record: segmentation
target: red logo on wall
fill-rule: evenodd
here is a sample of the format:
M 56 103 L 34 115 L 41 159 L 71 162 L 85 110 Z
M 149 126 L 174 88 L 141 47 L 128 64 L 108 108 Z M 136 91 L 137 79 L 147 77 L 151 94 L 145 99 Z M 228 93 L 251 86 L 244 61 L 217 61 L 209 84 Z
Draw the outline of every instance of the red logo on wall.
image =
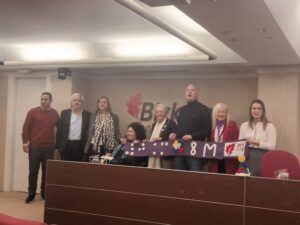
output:
M 128 101 L 127 102 L 127 112 L 131 115 L 136 118 L 138 118 L 138 117 L 140 113 L 140 107 L 142 103 L 141 101 L 142 97 L 142 94 L 140 93 L 135 94 L 137 95 L 131 96 L 130 96 Z
M 130 96 L 128 101 L 127 102 L 127 112 L 132 116 L 136 118 L 141 121 L 148 121 L 155 120 L 155 103 L 147 101 L 146 102 L 142 102 L 142 95 L 141 93 L 137 93 L 136 95 Z M 171 107 L 167 107 L 166 111 L 170 116 L 169 118 L 173 120 L 178 120 L 178 116 L 179 110 L 177 107 L 177 103 L 175 102 L 174 102 Z

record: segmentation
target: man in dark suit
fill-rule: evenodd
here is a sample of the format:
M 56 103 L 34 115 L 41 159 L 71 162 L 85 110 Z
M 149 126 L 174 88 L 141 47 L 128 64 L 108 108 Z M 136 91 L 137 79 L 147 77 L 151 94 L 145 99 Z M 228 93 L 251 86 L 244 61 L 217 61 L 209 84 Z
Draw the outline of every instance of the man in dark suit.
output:
M 67 109 L 62 111 L 59 119 L 57 124 L 56 143 L 56 147 L 59 151 L 61 155 L 61 160 L 74 161 L 82 161 L 84 153 L 83 149 L 85 145 L 87 138 L 91 113 L 83 109 L 83 105 L 84 97 L 79 93 L 74 93 L 71 98 L 71 109 Z

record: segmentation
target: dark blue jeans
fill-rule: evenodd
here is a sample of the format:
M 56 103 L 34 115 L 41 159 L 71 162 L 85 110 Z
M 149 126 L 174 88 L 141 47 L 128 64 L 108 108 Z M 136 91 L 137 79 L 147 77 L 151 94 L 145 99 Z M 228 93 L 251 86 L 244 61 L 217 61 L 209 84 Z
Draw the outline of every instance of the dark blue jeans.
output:
M 175 168 L 179 170 L 183 170 L 198 171 L 202 171 L 203 169 L 203 160 L 199 158 L 192 157 L 180 156 L 176 156 L 175 159 Z

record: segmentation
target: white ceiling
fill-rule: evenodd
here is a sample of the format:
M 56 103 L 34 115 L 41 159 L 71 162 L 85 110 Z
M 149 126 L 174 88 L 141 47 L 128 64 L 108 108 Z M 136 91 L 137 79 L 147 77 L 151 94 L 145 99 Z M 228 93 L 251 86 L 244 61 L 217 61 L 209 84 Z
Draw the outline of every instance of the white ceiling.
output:
M 133 71 L 141 67 L 148 71 L 160 69 L 165 70 L 175 69 L 194 70 L 203 66 L 238 65 L 251 67 L 277 65 L 296 65 L 300 63 L 300 40 L 298 36 L 300 29 L 300 0 L 191 0 L 191 5 L 185 0 L 143 0 L 144 2 L 171 3 L 207 30 L 191 28 L 192 23 L 186 22 L 180 18 L 174 18 L 165 7 L 151 7 L 135 0 L 127 0 L 140 3 L 143 8 L 154 14 L 156 18 L 197 43 L 203 45 L 217 56 L 217 60 L 203 61 L 197 60 L 203 53 L 132 11 L 113 0 L 25 0 L 0 0 L 0 60 L 8 65 L 0 65 L 0 70 L 6 70 L 28 68 L 32 69 L 47 68 L 69 67 L 73 69 L 92 70 L 99 68 L 103 71 L 110 71 L 116 67 Z M 139 50 L 159 42 L 166 43 L 162 46 L 173 44 L 178 47 L 182 47 L 185 51 L 177 55 L 166 53 L 144 57 L 126 57 L 118 54 L 118 48 L 131 44 L 139 45 Z M 63 59 L 64 53 L 54 57 L 39 61 L 24 57 L 24 51 L 29 47 L 37 47 L 37 53 L 63 50 L 71 55 L 70 62 Z M 50 44 L 50 49 L 44 48 Z

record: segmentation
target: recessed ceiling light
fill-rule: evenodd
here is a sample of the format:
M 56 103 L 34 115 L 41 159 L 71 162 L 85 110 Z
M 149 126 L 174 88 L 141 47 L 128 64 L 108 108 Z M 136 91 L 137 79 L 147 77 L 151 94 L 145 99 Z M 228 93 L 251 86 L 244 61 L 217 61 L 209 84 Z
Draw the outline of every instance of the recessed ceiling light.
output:
M 266 28 L 258 28 L 257 31 L 263 33 L 270 31 Z
M 190 46 L 186 45 L 186 44 L 176 40 L 177 41 L 144 41 L 136 42 L 120 43 L 116 44 L 115 50 L 116 54 L 120 57 L 139 57 L 170 56 L 186 55 L 189 54 L 191 50 Z
M 34 72 L 32 70 L 28 69 L 18 69 L 17 72 L 21 74 L 31 74 Z
M 273 37 L 271 36 L 266 36 L 263 38 L 268 39 L 273 39 Z
M 222 30 L 221 34 L 226 35 L 227 35 L 231 32 L 227 30 L 223 31 Z

